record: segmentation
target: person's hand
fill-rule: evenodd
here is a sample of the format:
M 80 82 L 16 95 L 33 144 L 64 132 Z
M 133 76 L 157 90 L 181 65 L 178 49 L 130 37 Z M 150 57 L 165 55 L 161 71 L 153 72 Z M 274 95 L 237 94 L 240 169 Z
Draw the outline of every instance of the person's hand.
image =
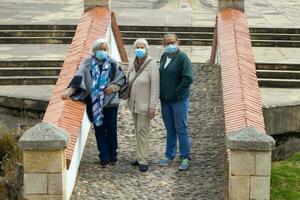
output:
M 153 108 L 149 108 L 148 113 L 149 118 L 152 119 L 155 117 L 156 110 Z
M 106 95 L 110 95 L 113 91 L 111 87 L 108 87 L 104 89 L 104 94 Z
M 63 93 L 61 97 L 63 99 L 68 99 L 70 97 L 69 93 L 70 95 L 69 88 L 67 88 Z

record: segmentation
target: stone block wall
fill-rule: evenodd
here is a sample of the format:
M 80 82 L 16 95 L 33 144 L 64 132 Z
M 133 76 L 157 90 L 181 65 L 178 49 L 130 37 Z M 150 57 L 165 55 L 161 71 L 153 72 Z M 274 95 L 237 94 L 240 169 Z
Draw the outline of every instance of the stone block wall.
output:
M 271 163 L 271 151 L 273 147 L 274 149 L 275 141 L 271 137 L 258 131 L 252 127 L 247 127 L 236 132 L 232 133 L 227 136 L 227 145 L 230 150 L 229 161 L 229 200 L 269 200 L 270 196 L 270 185 Z
M 66 194 L 66 177 L 67 170 L 66 163 L 65 150 L 69 141 L 68 136 L 63 130 L 51 125 L 44 123 L 40 123 L 24 133 L 20 140 L 20 144 L 23 149 L 24 175 L 24 198 L 32 200 L 39 199 L 39 200 L 46 199 L 58 199 L 63 200 L 67 199 Z
M 271 152 L 266 152 L 244 151 L 230 151 L 230 189 L 231 199 L 243 200 L 244 199 L 269 199 L 270 195 L 270 183 L 271 161 Z

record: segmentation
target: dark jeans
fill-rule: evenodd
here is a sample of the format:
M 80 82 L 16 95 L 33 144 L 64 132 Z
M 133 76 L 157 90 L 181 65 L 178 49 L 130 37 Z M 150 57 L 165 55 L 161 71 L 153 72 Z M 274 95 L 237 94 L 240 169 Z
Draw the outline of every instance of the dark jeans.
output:
M 104 108 L 103 111 L 103 125 L 97 127 L 93 123 L 95 132 L 98 150 L 99 150 L 99 157 L 101 162 L 116 161 L 117 159 L 117 151 L 118 147 L 117 136 L 117 119 L 118 107 L 111 107 L 107 108 Z

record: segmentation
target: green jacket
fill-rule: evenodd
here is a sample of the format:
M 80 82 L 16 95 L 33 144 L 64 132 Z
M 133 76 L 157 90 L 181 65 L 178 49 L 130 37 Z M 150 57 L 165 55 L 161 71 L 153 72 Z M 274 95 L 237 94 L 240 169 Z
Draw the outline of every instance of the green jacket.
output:
M 182 51 L 178 50 L 177 54 L 175 55 L 165 69 L 164 68 L 167 59 L 167 55 L 165 52 L 162 56 L 160 62 L 160 97 L 161 101 L 168 102 L 172 102 L 180 100 L 190 95 L 190 86 L 193 82 L 192 67 L 190 60 L 186 54 Z

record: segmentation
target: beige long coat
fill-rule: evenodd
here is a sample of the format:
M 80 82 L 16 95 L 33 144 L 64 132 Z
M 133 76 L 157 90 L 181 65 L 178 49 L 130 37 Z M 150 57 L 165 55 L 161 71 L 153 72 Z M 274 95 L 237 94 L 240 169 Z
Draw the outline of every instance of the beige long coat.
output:
M 156 108 L 156 106 L 159 100 L 160 89 L 159 68 L 159 67 L 155 60 L 153 59 L 138 77 L 133 84 L 131 90 L 130 97 L 127 102 L 128 107 L 132 113 L 141 114 L 147 115 L 149 108 Z M 129 72 L 128 76 L 130 81 L 134 78 L 136 74 L 133 63 L 129 66 Z M 145 62 L 148 62 L 146 61 L 152 57 L 148 56 Z

